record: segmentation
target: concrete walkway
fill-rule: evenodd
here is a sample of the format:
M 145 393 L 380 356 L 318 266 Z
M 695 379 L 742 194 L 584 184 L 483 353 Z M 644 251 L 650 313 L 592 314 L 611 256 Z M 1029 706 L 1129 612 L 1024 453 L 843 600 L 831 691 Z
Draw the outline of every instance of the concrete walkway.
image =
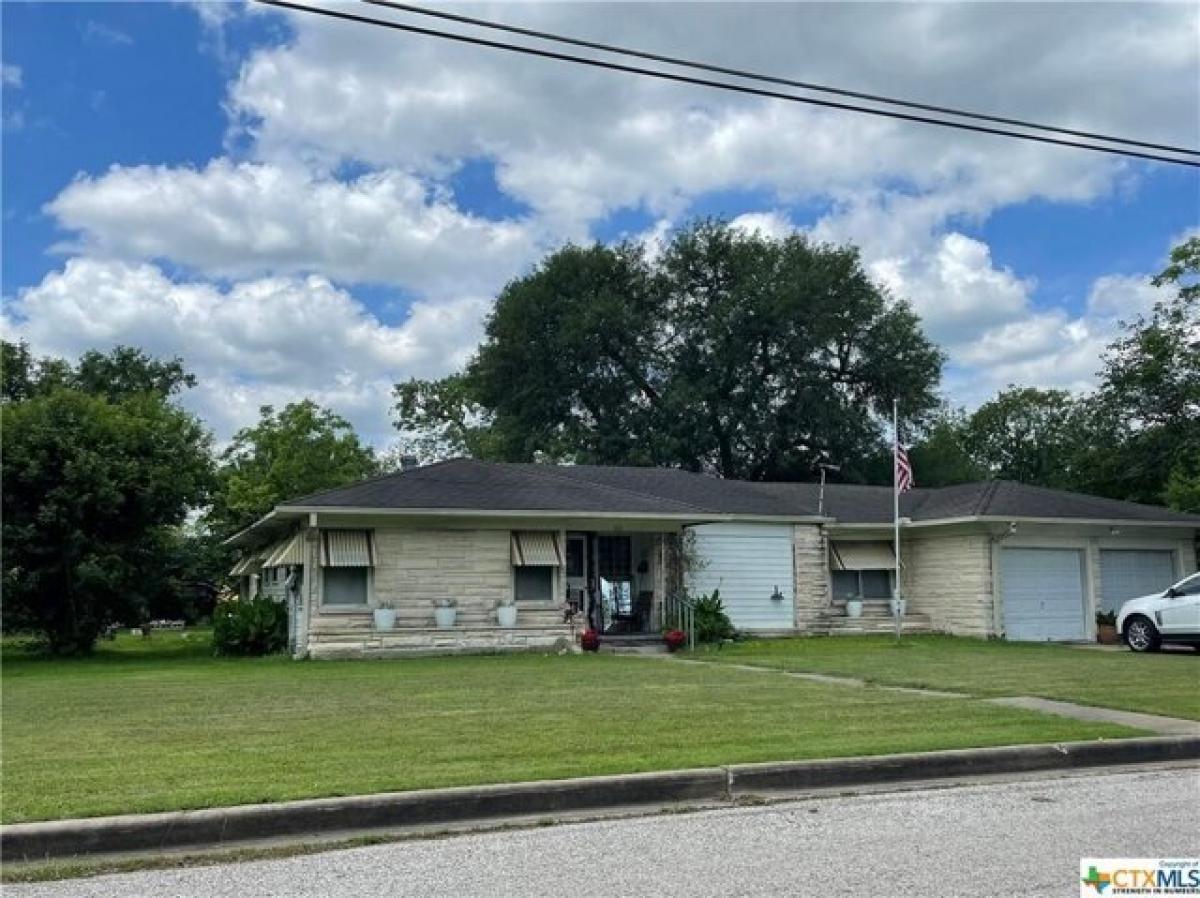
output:
M 956 698 L 977 700 L 989 703 L 1092 722 L 1102 722 L 1131 727 L 1160 735 L 1200 735 L 1200 721 L 1092 706 L 1031 696 L 983 698 L 965 693 L 922 688 L 879 684 L 870 684 L 863 678 L 782 670 L 774 668 L 727 662 L 712 662 L 673 658 L 676 663 L 714 665 L 745 671 L 758 671 L 825 684 L 860 688 L 871 685 L 875 688 L 893 692 L 939 698 Z
M 1074 703 L 1026 696 L 985 699 L 988 703 L 1062 716 L 1084 721 L 1103 722 L 1127 726 L 1164 735 L 1200 735 L 1200 722 L 1191 720 L 1091 706 L 1080 705 Z

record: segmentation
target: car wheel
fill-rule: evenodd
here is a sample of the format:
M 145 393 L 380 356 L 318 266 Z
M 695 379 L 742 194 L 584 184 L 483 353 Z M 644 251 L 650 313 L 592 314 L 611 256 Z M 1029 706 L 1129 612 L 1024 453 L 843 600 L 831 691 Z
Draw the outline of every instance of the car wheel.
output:
M 1153 623 L 1146 616 L 1136 615 L 1126 622 L 1124 637 L 1126 643 L 1133 652 L 1148 652 L 1157 651 L 1161 644 L 1161 638 Z

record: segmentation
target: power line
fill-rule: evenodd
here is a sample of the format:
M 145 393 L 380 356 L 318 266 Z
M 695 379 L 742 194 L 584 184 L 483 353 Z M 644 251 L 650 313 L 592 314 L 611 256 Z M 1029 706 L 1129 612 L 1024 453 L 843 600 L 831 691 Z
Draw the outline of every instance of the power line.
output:
M 736 93 L 786 101 L 974 132 L 1015 138 L 1039 143 L 1069 147 L 1114 155 L 1200 168 L 1200 162 L 1151 153 L 1072 141 L 1041 135 L 1031 134 L 907 113 L 868 107 L 702 78 L 595 59 L 422 27 L 415 25 L 370 17 L 328 8 L 309 6 L 287 0 L 256 0 L 262 4 L 415 34 L 516 53 L 697 86 L 709 87 Z
M 1189 155 L 1200 156 L 1200 150 L 1042 124 L 1026 120 L 969 111 L 963 109 L 908 100 L 764 74 L 588 40 L 516 26 L 390 0 L 362 0 L 367 4 L 553 42 L 745 79 L 882 103 L 902 107 L 1083 138 Z

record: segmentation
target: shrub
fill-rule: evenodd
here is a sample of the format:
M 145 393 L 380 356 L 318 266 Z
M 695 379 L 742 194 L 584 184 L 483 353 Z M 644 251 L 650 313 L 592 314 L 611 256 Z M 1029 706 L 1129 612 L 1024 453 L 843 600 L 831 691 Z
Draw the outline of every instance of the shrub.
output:
M 285 605 L 266 598 L 257 598 L 244 601 L 223 601 L 216 607 L 213 619 L 213 642 L 215 655 L 252 656 L 268 654 L 285 650 L 287 643 L 287 611 Z
M 1097 625 L 1101 625 L 1116 626 L 1116 611 L 1110 611 L 1101 610 L 1096 612 L 1095 618 Z
M 686 635 L 682 630 L 676 629 L 669 629 L 664 634 L 664 639 L 669 650 L 673 652 L 676 651 L 684 645 L 687 639 Z
M 580 640 L 581 648 L 585 651 L 596 652 L 599 648 L 600 640 L 598 632 L 595 629 L 589 628 L 582 631 L 580 635 Z
M 710 643 L 733 638 L 735 630 L 724 608 L 719 595 L 719 590 L 714 590 L 711 595 L 697 597 L 694 601 L 694 616 L 697 642 Z

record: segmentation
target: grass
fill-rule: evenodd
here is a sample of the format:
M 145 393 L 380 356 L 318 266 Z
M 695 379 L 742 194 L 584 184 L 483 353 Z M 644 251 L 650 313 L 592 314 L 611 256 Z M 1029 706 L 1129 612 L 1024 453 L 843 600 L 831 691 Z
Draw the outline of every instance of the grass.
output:
M 725 647 L 716 652 L 698 653 L 697 657 L 789 670 L 858 677 L 877 684 L 913 686 L 959 691 L 978 696 L 1030 695 L 1091 705 L 1200 720 L 1200 656 L 1191 651 L 1138 655 L 1126 651 L 1112 652 L 1057 645 L 1003 642 L 941 636 L 906 636 L 898 646 L 891 636 L 846 637 L 756 640 Z
M 983 705 L 969 700 L 900 695 L 882 690 L 823 685 L 751 671 L 617 656 L 496 656 L 336 662 L 211 658 L 204 638 L 157 633 L 150 641 L 123 637 L 86 660 L 38 659 L 11 647 L 5 652 L 3 675 L 3 822 L 177 809 L 395 790 L 764 761 L 1136 735 L 1138 731 Z

